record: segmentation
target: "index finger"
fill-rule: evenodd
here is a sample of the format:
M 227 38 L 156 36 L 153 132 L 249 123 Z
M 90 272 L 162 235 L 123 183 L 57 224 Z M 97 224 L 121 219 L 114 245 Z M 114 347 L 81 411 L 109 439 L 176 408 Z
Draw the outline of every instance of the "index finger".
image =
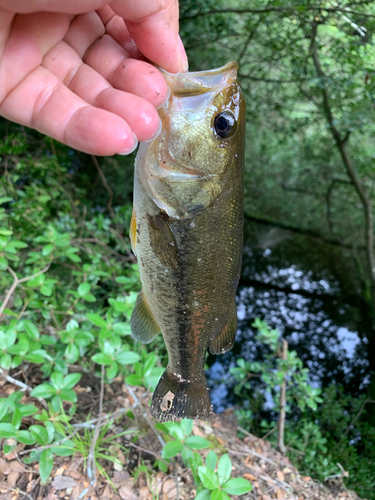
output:
M 130 33 L 138 47 L 144 56 L 164 69 L 170 72 L 186 72 L 188 69 L 187 57 L 181 40 L 178 34 L 179 30 L 179 7 L 178 0 L 116 0 L 111 3 L 111 8 L 119 15 L 124 18 Z

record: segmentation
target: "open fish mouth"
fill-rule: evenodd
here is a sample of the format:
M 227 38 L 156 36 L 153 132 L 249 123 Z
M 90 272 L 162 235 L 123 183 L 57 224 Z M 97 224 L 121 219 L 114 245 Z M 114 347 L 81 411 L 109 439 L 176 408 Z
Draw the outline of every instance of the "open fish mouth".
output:
M 229 84 L 237 80 L 238 63 L 236 61 L 232 61 L 223 66 L 212 70 L 173 74 L 161 69 L 162 73 L 165 77 L 172 94 L 177 97 L 185 97 L 198 96 L 207 92 L 212 92 L 213 90 L 221 88 L 225 84 Z

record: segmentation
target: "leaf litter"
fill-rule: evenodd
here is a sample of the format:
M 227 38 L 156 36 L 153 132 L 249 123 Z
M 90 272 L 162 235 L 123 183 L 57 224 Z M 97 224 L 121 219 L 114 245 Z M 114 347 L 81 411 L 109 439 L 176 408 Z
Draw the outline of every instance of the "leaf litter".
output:
M 194 500 L 197 490 L 190 471 L 184 467 L 179 458 L 164 472 L 152 468 L 155 461 L 161 454 L 163 440 L 154 427 L 154 422 L 149 412 L 149 393 L 142 387 L 130 388 L 120 383 L 105 387 L 103 415 L 90 414 L 90 422 L 96 422 L 100 416 L 102 420 L 111 412 L 120 416 L 112 425 L 106 437 L 113 437 L 128 429 L 137 427 L 140 431 L 137 442 L 131 443 L 125 435 L 114 440 L 126 448 L 127 452 L 119 447 L 108 451 L 112 456 L 116 455 L 116 461 L 98 460 L 105 474 L 97 474 L 95 486 L 91 486 L 85 465 L 88 458 L 77 454 L 73 457 L 55 457 L 53 471 L 46 485 L 42 485 L 38 474 L 39 464 L 27 465 L 22 463 L 19 453 L 30 447 L 19 443 L 14 451 L 0 458 L 0 500 L 172 500 Z M 300 474 L 287 458 L 271 447 L 270 443 L 247 432 L 245 439 L 238 439 L 236 418 L 230 409 L 222 414 L 215 416 L 212 422 L 195 421 L 193 428 L 193 435 L 205 437 L 212 443 L 211 448 L 218 454 L 229 453 L 233 466 L 232 477 L 243 477 L 252 483 L 253 490 L 240 498 L 244 500 L 361 500 L 357 494 L 346 489 L 343 478 L 348 474 L 344 471 L 323 484 Z M 95 391 L 78 388 L 78 398 L 83 392 L 86 406 Z M 15 390 L 10 384 L 0 386 L 0 393 L 10 394 Z M 25 395 L 22 402 L 39 405 L 35 399 Z M 135 473 L 139 465 L 145 465 L 149 472 Z M 131 409 L 135 419 L 130 419 L 124 413 Z M 205 458 L 209 450 L 198 451 Z M 81 414 L 81 420 L 72 424 L 85 422 L 85 416 Z M 80 418 L 78 405 L 76 419 Z

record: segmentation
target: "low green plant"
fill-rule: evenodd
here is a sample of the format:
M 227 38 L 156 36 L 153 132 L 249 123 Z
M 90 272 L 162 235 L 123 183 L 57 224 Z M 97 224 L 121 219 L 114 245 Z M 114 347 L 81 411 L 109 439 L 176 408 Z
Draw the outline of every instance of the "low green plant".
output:
M 264 346 L 267 350 L 263 360 L 255 362 L 248 362 L 241 358 L 237 360 L 236 367 L 232 367 L 230 371 L 236 382 L 234 394 L 248 400 L 249 391 L 252 392 L 251 400 L 264 399 L 267 395 L 272 399 L 275 411 L 279 409 L 281 386 L 285 380 L 286 386 L 286 412 L 291 413 L 295 407 L 302 411 L 308 408 L 315 410 L 322 401 L 320 388 L 312 386 L 309 380 L 309 370 L 303 367 L 303 363 L 295 351 L 286 350 L 286 359 L 282 358 L 282 342 L 278 331 L 270 328 L 266 322 L 256 318 L 252 326 L 258 330 L 256 340 Z M 240 411 L 238 415 L 242 423 L 247 422 L 252 413 L 248 409 L 246 413 Z M 259 382 L 255 385 L 251 382 L 255 379 Z
M 173 439 L 167 442 L 162 451 L 162 458 L 169 461 L 173 457 L 180 455 L 186 468 L 190 468 L 197 488 L 197 495 L 195 500 L 229 500 L 228 494 L 235 495 L 241 495 L 249 492 L 252 488 L 251 484 L 244 478 L 231 478 L 232 465 L 228 454 L 221 455 L 219 462 L 216 453 L 210 450 L 204 463 L 200 454 L 194 450 L 209 448 L 211 444 L 209 440 L 200 436 L 196 436 L 192 435 L 193 425 L 193 421 L 189 419 L 182 419 L 180 423 L 170 422 L 155 425 L 156 427 L 164 432 Z M 159 460 L 158 464 L 160 469 L 165 470 L 161 463 Z M 217 473 L 214 472 L 217 465 Z

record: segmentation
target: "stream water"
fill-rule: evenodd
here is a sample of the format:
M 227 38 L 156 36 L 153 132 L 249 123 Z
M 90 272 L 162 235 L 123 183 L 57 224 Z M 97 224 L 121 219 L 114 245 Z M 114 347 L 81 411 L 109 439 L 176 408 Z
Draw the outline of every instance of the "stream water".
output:
M 316 262 L 317 256 L 310 247 L 313 243 L 310 238 L 305 239 L 298 236 L 298 242 L 290 232 L 258 227 L 253 224 L 245 239 L 243 267 L 237 297 L 238 330 L 235 344 L 232 350 L 222 356 L 210 356 L 208 360 L 209 368 L 207 375 L 211 398 L 215 412 L 221 412 L 228 407 L 240 403 L 233 393 L 234 382 L 228 370 L 236 364 L 236 359 L 241 357 L 248 361 L 258 360 L 262 347 L 255 339 L 256 331 L 251 325 L 256 317 L 266 320 L 270 327 L 278 329 L 282 336 L 288 341 L 290 349 L 296 350 L 304 365 L 309 368 L 311 385 L 327 386 L 333 383 L 342 384 L 351 394 L 358 394 L 364 391 L 369 382 L 369 368 L 367 348 L 367 340 L 364 335 L 361 314 L 357 305 L 349 302 L 343 294 L 340 282 L 335 278 L 326 262 Z

